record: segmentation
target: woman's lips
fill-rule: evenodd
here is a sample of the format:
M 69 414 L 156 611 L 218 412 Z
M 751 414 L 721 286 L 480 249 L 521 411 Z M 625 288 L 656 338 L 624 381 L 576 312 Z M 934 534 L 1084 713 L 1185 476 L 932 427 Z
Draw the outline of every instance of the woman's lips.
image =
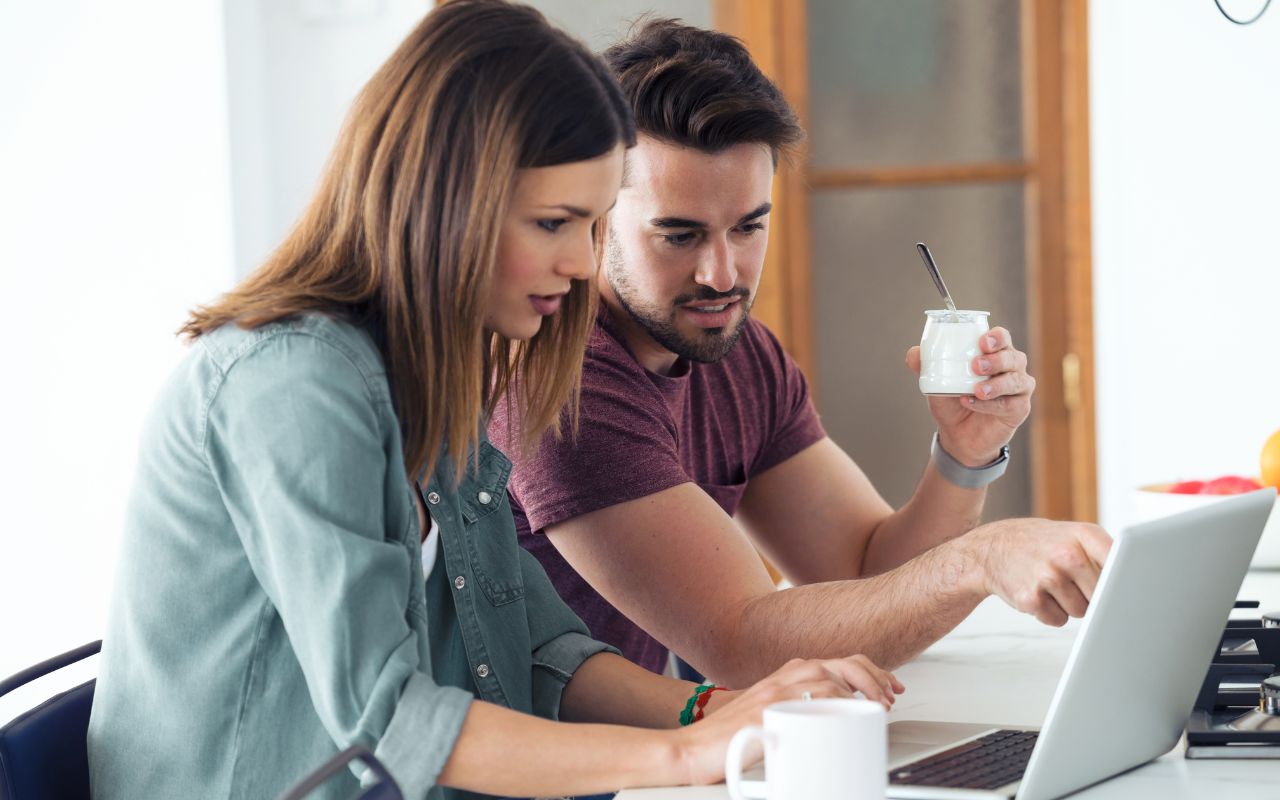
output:
M 547 296 L 530 295 L 530 302 L 536 312 L 543 316 L 549 316 L 555 313 L 559 309 L 564 294 L 546 295 Z

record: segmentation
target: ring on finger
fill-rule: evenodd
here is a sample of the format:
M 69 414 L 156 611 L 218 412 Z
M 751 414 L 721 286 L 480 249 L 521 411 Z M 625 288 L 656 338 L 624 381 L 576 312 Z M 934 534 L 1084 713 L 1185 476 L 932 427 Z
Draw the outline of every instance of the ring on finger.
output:
M 812 701 L 813 697 L 811 691 L 804 691 L 801 696 L 801 700 L 807 702 Z

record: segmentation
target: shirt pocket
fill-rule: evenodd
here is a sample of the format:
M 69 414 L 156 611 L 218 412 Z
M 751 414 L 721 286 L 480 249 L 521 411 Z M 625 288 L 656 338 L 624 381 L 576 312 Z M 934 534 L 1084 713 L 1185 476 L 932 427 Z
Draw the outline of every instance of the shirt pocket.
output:
M 519 559 L 519 546 L 506 490 L 512 464 L 502 452 L 486 441 L 481 443 L 478 472 L 470 472 L 458 488 L 459 508 L 464 521 L 464 536 L 474 574 L 487 598 L 495 607 L 522 599 L 525 593 Z

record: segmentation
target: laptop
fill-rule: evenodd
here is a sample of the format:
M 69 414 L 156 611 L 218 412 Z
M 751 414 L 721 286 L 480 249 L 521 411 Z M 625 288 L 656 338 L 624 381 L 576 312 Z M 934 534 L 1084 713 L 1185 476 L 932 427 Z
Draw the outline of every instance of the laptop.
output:
M 1076 791 L 1157 758 L 1172 749 L 1180 738 L 1265 524 L 1275 505 L 1275 489 L 1264 489 L 1187 512 L 1130 527 L 1116 538 L 1041 728 L 960 723 L 904 721 L 889 724 L 889 798 L 1017 798 L 1021 800 L 1050 800 Z

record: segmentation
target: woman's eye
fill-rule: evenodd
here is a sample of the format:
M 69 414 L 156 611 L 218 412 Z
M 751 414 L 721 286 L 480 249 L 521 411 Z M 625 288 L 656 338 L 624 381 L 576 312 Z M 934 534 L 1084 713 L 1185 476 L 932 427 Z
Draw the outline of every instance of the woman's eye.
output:
M 565 218 L 559 218 L 557 219 L 545 219 L 537 221 L 538 226 L 550 233 L 556 233 L 562 226 L 569 221 Z
M 683 246 L 692 242 L 696 235 L 694 232 L 683 232 L 685 233 L 663 235 L 662 238 L 669 244 L 676 246 Z

